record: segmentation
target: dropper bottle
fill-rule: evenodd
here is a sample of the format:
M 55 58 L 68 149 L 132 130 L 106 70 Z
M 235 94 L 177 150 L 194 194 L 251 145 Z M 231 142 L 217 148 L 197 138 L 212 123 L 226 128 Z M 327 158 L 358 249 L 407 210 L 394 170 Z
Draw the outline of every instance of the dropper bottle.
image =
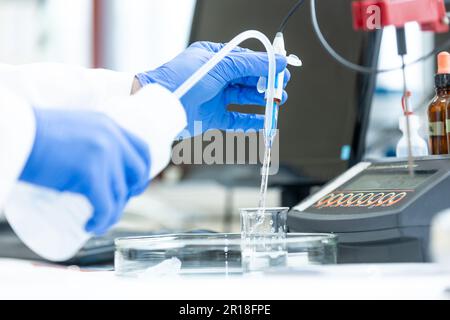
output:
M 438 71 L 435 77 L 436 94 L 429 106 L 428 110 L 429 132 L 429 140 L 430 154 L 437 155 L 448 154 L 448 141 L 447 137 L 450 126 L 446 130 L 447 114 L 447 109 L 450 96 L 449 97 L 450 90 L 449 86 L 450 82 L 450 53 L 446 52 L 441 52 L 438 56 Z
M 447 97 L 446 102 L 446 129 L 447 143 L 448 151 L 450 151 L 450 53 L 446 52 L 442 52 L 438 58 L 439 69 L 441 74 L 439 80 L 439 86 L 441 91 L 443 95 Z
M 420 125 L 420 121 L 419 117 L 411 112 L 410 114 L 406 114 L 401 116 L 399 120 L 399 129 L 402 131 L 403 135 L 399 141 L 396 148 L 396 156 L 400 158 L 406 158 L 409 154 L 408 150 L 409 150 L 407 135 L 407 121 L 406 117 L 409 117 L 410 125 L 410 130 L 411 152 L 413 157 L 422 157 L 428 155 L 428 147 L 426 141 L 421 137 L 419 133 Z

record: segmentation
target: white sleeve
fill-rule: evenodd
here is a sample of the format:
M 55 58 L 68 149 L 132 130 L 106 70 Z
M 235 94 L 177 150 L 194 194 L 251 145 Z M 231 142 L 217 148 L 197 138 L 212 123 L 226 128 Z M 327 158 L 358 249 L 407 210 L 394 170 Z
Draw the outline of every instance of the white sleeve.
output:
M 101 106 L 106 113 L 116 121 L 119 125 L 138 136 L 147 143 L 149 148 L 151 161 L 151 168 L 150 177 L 153 178 L 166 167 L 170 160 L 171 152 L 171 148 L 175 138 L 187 126 L 187 120 L 185 111 L 179 100 L 169 91 L 161 86 L 153 84 L 143 88 L 136 94 L 130 97 L 116 97 L 107 101 Z
M 30 106 L 41 108 L 50 108 L 100 111 L 109 114 L 121 125 L 133 132 L 140 131 L 139 136 L 149 144 L 152 165 L 151 172 L 153 177 L 167 165 L 170 155 L 170 148 L 176 135 L 186 126 L 186 115 L 178 99 L 166 89 L 157 85 L 152 85 L 140 90 L 137 98 L 130 97 L 134 74 L 118 72 L 101 69 L 89 69 L 77 66 L 52 63 L 39 63 L 16 66 L 0 64 L 0 85 L 26 100 Z
M 0 64 L 0 85 L 8 89 L 17 95 L 27 100 L 30 105 L 41 108 L 86 109 L 94 111 L 101 102 L 113 96 L 130 96 L 134 75 L 129 73 L 124 73 L 101 69 L 91 69 L 75 66 L 52 63 L 37 63 L 33 64 L 15 66 Z
M 0 213 L 4 206 L 17 179 L 21 173 L 31 151 L 34 142 L 35 132 L 35 120 L 33 111 L 27 101 L 15 95 L 0 85 Z
M 133 75 L 104 70 L 92 70 L 53 64 L 36 64 L 24 66 L 12 66 L 0 65 L 0 93 L 0 203 L 12 228 L 25 244 L 37 254 L 50 260 L 61 261 L 72 257 L 84 244 L 90 236 L 84 230 L 84 226 L 92 214 L 92 208 L 86 198 L 69 193 L 63 193 L 22 183 L 16 181 L 21 172 L 33 145 L 35 132 L 35 121 L 32 107 L 72 109 L 86 109 L 105 113 L 115 120 L 118 124 L 138 136 L 148 144 L 151 161 L 150 179 L 158 174 L 170 161 L 171 147 L 175 137 L 186 125 L 186 114 L 179 100 L 169 91 L 158 85 L 149 85 L 142 89 L 135 96 L 130 96 Z
M 92 214 L 92 208 L 84 197 L 68 193 L 62 193 L 42 188 L 31 187 L 25 184 L 19 183 L 11 194 L 5 207 L 5 213 L 10 224 L 22 241 L 37 254 L 49 260 L 63 261 L 73 257 L 91 236 L 84 231 L 84 226 Z M 171 92 L 158 85 L 149 85 L 142 89 L 134 96 L 112 98 L 98 105 L 98 110 L 106 113 L 120 125 L 142 139 L 148 144 L 151 160 L 151 178 L 158 173 L 169 163 L 171 152 L 171 146 L 175 137 L 186 125 L 186 115 L 180 102 Z

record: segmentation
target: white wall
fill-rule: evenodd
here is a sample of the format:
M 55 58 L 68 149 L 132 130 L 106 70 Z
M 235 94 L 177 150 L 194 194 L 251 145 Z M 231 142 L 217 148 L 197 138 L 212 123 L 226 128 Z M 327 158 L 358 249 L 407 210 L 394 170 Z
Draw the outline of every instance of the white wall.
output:
M 0 0 L 0 62 L 14 64 L 32 61 L 39 59 L 42 54 L 42 47 L 40 41 L 43 34 L 43 27 L 38 25 L 41 20 L 42 7 L 38 5 L 37 1 L 31 0 Z
M 122 71 L 137 72 L 152 69 L 171 59 L 185 48 L 188 42 L 196 0 L 111 0 L 112 4 L 107 27 L 111 32 L 108 39 L 106 62 L 108 68 Z
M 78 0 L 74 1 L 70 0 L 46 0 L 46 35 L 50 44 L 46 48 L 45 59 L 50 61 L 74 64 L 90 67 L 92 62 L 91 57 L 92 4 L 91 0 Z
M 51 61 L 90 66 L 91 62 L 91 0 L 79 0 L 75 1 L 61 0 L 0 0 L 0 61 L 4 63 L 19 64 L 40 61 Z
M 17 64 L 41 61 L 50 61 L 91 66 L 92 0 L 0 0 L 0 62 Z M 104 36 L 107 50 L 104 59 L 108 68 L 123 71 L 138 72 L 154 68 L 169 60 L 185 48 L 188 42 L 195 5 L 195 0 L 106 0 L 106 32 Z
M 433 38 L 433 34 L 428 32 L 422 32 L 416 23 L 411 23 L 406 26 L 407 45 L 408 53 L 406 57 L 406 63 L 411 62 L 430 52 L 433 48 L 434 43 Z M 429 92 L 433 85 L 432 70 L 434 62 L 430 59 L 424 63 L 418 63 L 407 68 L 407 80 L 408 88 L 413 91 L 413 95 L 421 95 L 425 92 Z M 379 63 L 379 68 L 386 69 L 401 66 L 401 59 L 397 53 L 395 28 L 389 27 L 384 30 Z M 403 91 L 402 72 L 400 71 L 386 73 L 378 75 L 378 86 L 384 89 L 392 91 Z

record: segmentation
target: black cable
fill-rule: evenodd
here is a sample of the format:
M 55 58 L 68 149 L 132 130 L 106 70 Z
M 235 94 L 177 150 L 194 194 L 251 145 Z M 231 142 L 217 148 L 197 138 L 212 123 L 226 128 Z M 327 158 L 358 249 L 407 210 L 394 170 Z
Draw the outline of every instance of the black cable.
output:
M 404 27 L 398 27 L 400 28 L 396 28 L 396 36 L 398 55 L 401 56 L 405 56 L 407 53 L 407 47 L 406 36 L 406 32 Z
M 380 69 L 372 68 L 353 63 L 349 61 L 337 53 L 331 46 L 325 38 L 319 26 L 316 11 L 316 0 L 310 0 L 311 4 L 311 15 L 313 27 L 316 34 L 321 44 L 328 53 L 339 63 L 345 67 L 350 69 L 356 72 L 363 73 L 382 73 L 400 70 L 404 67 L 402 66 L 393 68 L 385 69 Z M 405 67 L 408 67 L 418 63 L 426 60 L 444 50 L 450 47 L 450 39 L 445 42 L 433 50 L 429 53 L 405 65 Z
M 278 27 L 278 32 L 284 32 L 285 29 L 290 19 L 304 2 L 306 1 L 304 0 L 299 0 L 291 9 L 284 19 L 283 20 L 279 28 Z

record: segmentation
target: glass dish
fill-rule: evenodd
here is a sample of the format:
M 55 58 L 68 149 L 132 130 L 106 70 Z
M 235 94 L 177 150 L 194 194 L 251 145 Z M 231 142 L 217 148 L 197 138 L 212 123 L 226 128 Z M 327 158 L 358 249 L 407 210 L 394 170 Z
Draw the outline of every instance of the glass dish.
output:
M 159 274 L 168 275 L 176 274 L 191 275 L 195 274 L 206 275 L 238 275 L 243 273 L 241 247 L 241 234 L 212 234 L 178 234 L 143 237 L 119 238 L 115 241 L 116 248 L 115 255 L 115 270 L 117 275 L 124 276 L 138 276 L 142 274 Z M 286 239 L 279 239 L 286 247 L 288 253 L 286 266 L 290 268 L 300 268 L 307 265 L 336 264 L 337 255 L 337 236 L 330 234 L 310 234 L 288 233 Z

